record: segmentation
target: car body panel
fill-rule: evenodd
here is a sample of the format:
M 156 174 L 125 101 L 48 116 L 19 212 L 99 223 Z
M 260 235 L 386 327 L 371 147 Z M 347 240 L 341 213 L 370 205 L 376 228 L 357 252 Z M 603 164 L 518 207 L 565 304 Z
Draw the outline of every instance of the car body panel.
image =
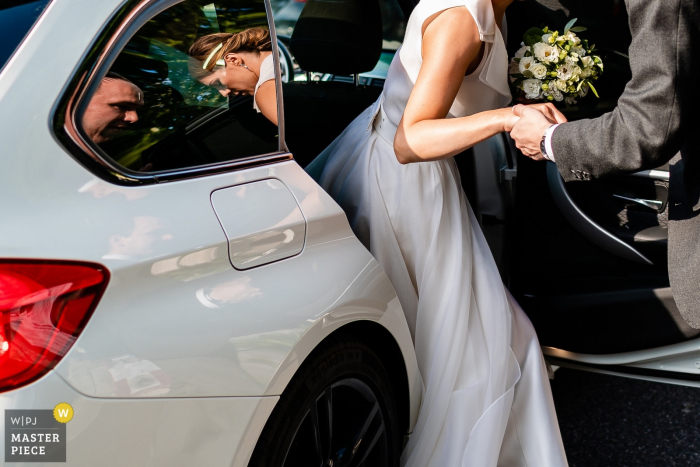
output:
M 279 398 L 275 397 L 160 399 L 135 400 L 89 398 L 75 391 L 53 371 L 31 386 L 0 394 L 0 409 L 8 410 L 28 408 L 50 410 L 59 402 L 67 402 L 73 407 L 75 414 L 67 430 L 67 465 L 97 465 L 105 467 L 132 465 L 157 465 L 180 466 L 205 465 L 246 465 L 252 449 L 247 435 L 255 435 L 256 440 L 262 427 L 255 427 L 259 420 L 266 420 Z M 5 436 L 0 438 L 0 449 L 4 450 Z M 34 465 L 41 466 L 45 463 L 21 463 L 26 466 Z
M 390 331 L 404 355 L 411 399 L 409 432 L 416 420 L 422 390 L 411 337 L 393 288 L 378 264 L 352 233 L 344 212 L 293 160 L 231 172 L 164 183 L 128 187 L 115 185 L 93 175 L 63 149 L 50 131 L 53 109 L 79 62 L 121 1 L 54 0 L 0 76 L 0 127 L 13 134 L 4 138 L 0 179 L 3 194 L 13 201 L 4 205 L 4 227 L 0 232 L 0 257 L 63 259 L 97 262 L 109 268 L 112 278 L 95 312 L 75 345 L 51 373 L 30 385 L 1 395 L 7 408 L 38 408 L 44 388 L 57 396 L 63 393 L 49 388 L 59 379 L 75 389 L 69 401 L 89 401 L 99 407 L 119 407 L 126 415 L 144 406 L 176 415 L 178 404 L 216 408 L 224 400 L 230 409 L 207 409 L 201 413 L 223 413 L 245 421 L 256 406 L 249 401 L 275 400 L 304 359 L 325 337 L 345 324 L 359 320 L 372 320 Z M 245 271 L 234 270 L 228 258 L 227 238 L 211 205 L 211 195 L 218 190 L 270 178 L 281 181 L 294 197 L 306 221 L 306 239 L 302 254 Z M 123 430 L 131 435 L 159 432 L 162 422 L 139 425 L 137 416 L 130 426 L 115 424 L 113 437 Z M 257 432 L 246 432 L 250 452 L 272 407 L 265 406 Z M 77 402 L 76 418 L 92 416 L 93 408 Z M 140 457 L 160 464 L 172 457 L 170 452 L 154 457 Z M 181 458 L 182 464 L 193 465 L 190 454 Z M 75 450 L 81 445 L 70 440 L 69 455 Z M 51 73 L 37 73 L 37 63 Z

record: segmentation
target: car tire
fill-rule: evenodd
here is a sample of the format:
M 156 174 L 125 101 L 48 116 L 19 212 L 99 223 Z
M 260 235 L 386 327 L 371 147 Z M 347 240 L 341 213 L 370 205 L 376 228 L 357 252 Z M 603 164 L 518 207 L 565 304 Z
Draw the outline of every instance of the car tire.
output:
M 262 467 L 323 466 L 360 466 L 393 467 L 399 465 L 400 447 L 399 418 L 391 383 L 382 362 L 371 348 L 348 337 L 332 336 L 308 357 L 285 390 L 267 422 L 248 465 Z

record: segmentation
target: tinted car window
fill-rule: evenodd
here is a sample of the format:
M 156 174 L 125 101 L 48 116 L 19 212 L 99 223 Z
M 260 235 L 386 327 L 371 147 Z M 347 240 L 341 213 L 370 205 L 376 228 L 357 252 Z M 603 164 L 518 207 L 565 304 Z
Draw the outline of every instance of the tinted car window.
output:
M 132 36 L 92 95 L 81 104 L 78 120 L 81 124 L 83 134 L 119 165 L 132 171 L 159 172 L 219 163 L 278 151 L 276 94 L 267 92 L 266 107 L 263 103 L 263 93 L 253 96 L 256 83 L 261 82 L 261 89 L 276 89 L 274 84 L 276 65 L 272 59 L 271 45 L 264 3 L 260 0 L 223 0 L 215 2 L 190 0 L 175 5 L 152 18 Z
M 12 0 L 4 0 L 0 5 L 0 70 L 2 69 L 48 4 L 49 0 L 30 1 Z

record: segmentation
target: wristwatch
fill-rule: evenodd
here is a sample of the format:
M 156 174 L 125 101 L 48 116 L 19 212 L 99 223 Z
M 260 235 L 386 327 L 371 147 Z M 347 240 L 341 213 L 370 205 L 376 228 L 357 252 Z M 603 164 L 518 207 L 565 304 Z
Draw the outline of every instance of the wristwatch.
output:
M 552 125 L 546 129 L 541 139 L 540 144 L 540 150 L 545 159 L 551 161 L 553 160 L 551 156 L 547 153 L 546 144 L 546 138 L 557 125 Z
M 546 137 L 547 136 L 543 135 L 540 142 L 540 150 L 545 159 L 550 160 L 546 151 L 546 144 L 545 146 Z

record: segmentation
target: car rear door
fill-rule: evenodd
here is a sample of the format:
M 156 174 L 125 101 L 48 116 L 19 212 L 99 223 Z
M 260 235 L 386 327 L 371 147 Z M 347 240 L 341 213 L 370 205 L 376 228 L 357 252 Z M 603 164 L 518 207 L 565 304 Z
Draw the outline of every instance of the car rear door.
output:
M 54 122 L 55 136 L 82 168 L 59 149 L 53 159 L 70 162 L 70 176 L 51 177 L 52 184 L 64 179 L 71 212 L 85 220 L 80 224 L 64 221 L 60 241 L 35 242 L 31 255 L 87 260 L 104 264 L 112 274 L 111 282 L 78 345 L 56 369 L 76 389 L 90 397 L 117 398 L 254 396 L 278 396 L 305 355 L 296 353 L 287 367 L 282 364 L 305 333 L 334 303 L 342 304 L 350 286 L 374 260 L 351 233 L 344 212 L 293 160 L 284 145 L 283 124 L 279 127 L 253 108 L 253 95 L 224 96 L 208 81 L 201 62 L 188 57 L 188 50 L 200 36 L 269 27 L 266 2 L 262 0 L 180 1 L 153 1 L 122 4 L 99 33 L 58 104 Z M 92 5 L 72 5 L 67 1 L 65 16 L 100 12 Z M 60 31 L 60 37 L 85 46 L 90 35 L 71 36 L 71 31 Z M 46 210 L 57 215 L 66 211 L 59 206 Z M 273 379 L 279 368 L 286 368 L 284 377 Z M 276 49 L 271 52 L 278 70 Z M 338 323 L 323 328 L 329 333 Z

